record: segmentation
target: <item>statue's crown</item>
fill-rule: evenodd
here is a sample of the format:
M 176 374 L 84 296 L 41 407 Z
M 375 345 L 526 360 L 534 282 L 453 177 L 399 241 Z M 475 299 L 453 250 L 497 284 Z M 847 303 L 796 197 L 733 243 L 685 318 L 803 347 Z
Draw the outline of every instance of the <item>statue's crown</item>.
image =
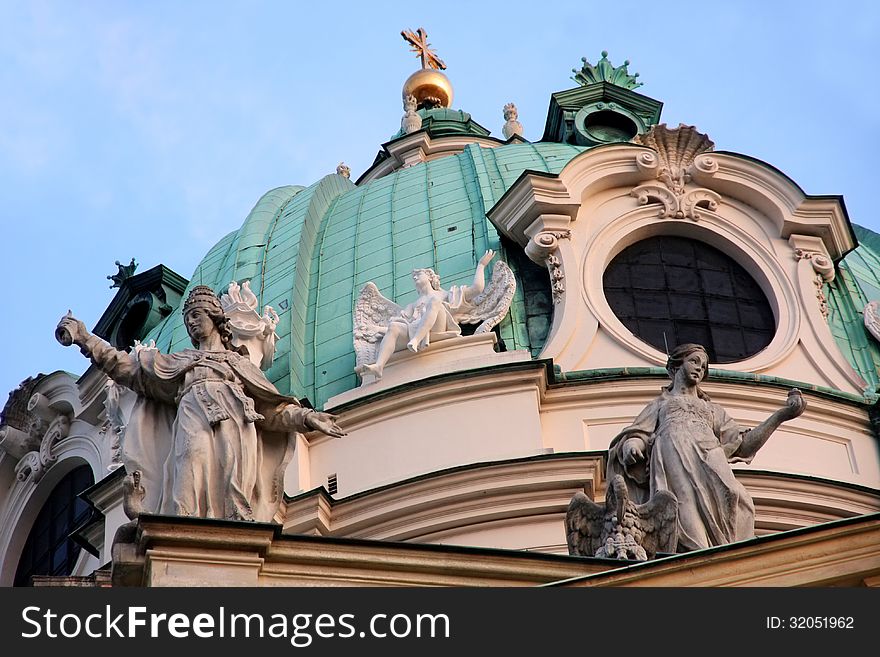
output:
M 219 299 L 213 289 L 205 285 L 197 285 L 190 291 L 183 308 L 184 315 L 191 307 L 196 307 L 215 308 L 222 313 L 222 307 Z

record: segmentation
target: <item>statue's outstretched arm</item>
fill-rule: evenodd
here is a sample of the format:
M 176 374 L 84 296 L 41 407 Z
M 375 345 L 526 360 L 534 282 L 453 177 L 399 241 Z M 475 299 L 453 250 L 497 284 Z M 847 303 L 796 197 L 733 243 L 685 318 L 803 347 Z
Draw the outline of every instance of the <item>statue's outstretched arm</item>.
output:
M 482 292 L 485 286 L 485 268 L 494 256 L 495 252 L 491 249 L 486 251 L 479 261 L 476 268 L 474 278 L 472 284 L 464 288 L 464 299 L 469 302 L 475 297 Z
M 735 455 L 745 459 L 751 459 L 766 442 L 775 430 L 784 422 L 800 416 L 806 408 L 806 402 L 798 389 L 791 389 L 788 394 L 786 404 L 776 411 L 762 423 L 745 433 L 741 445 Z
M 281 411 L 280 423 L 288 430 L 304 432 L 317 431 L 333 437 L 341 437 L 347 435 L 336 423 L 336 416 L 328 413 L 307 408 L 294 404 L 289 404 Z
M 90 359 L 99 368 L 115 381 L 127 387 L 131 387 L 138 368 L 133 356 L 125 351 L 117 350 L 104 340 L 88 331 L 83 323 L 69 312 L 60 320 L 55 333 L 56 339 L 64 346 L 75 344 L 80 347 L 81 352 Z

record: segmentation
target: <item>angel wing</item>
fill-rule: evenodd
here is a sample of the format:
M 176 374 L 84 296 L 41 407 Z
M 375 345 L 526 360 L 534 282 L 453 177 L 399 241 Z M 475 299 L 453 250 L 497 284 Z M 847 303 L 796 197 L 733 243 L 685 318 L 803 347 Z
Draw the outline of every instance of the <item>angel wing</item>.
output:
M 636 514 L 639 518 L 639 525 L 644 535 L 640 542 L 649 558 L 654 558 L 657 552 L 675 553 L 678 539 L 678 501 L 674 494 L 665 490 L 660 490 L 655 493 L 647 503 L 636 506 Z
M 494 266 L 491 279 L 480 294 L 473 299 L 470 306 L 462 312 L 454 315 L 457 322 L 467 324 L 480 324 L 474 333 L 486 333 L 496 326 L 505 316 L 509 308 L 516 289 L 516 282 L 513 272 L 505 262 L 498 260 Z
M 596 504 L 589 499 L 584 493 L 579 491 L 572 497 L 567 511 L 565 520 L 566 532 L 569 554 L 575 556 L 594 556 L 596 552 L 602 545 L 602 535 L 606 511 L 605 506 Z
M 392 301 L 384 297 L 373 282 L 368 282 L 362 289 L 355 304 L 354 311 L 354 323 L 353 338 L 356 355 L 356 363 L 355 372 L 359 371 L 362 365 L 375 362 L 377 347 L 389 324 L 391 317 L 400 313 L 403 309 Z
M 863 313 L 863 319 L 865 327 L 874 338 L 875 340 L 880 341 L 880 313 L 878 313 L 878 301 L 870 301 L 865 307 Z

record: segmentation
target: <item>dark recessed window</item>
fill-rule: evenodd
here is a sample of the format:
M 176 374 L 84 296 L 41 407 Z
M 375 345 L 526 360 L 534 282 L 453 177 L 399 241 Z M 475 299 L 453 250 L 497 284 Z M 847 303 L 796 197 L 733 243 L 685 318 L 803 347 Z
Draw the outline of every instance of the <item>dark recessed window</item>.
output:
M 68 473 L 53 490 L 37 517 L 26 542 L 16 573 L 14 586 L 31 586 L 31 575 L 67 576 L 72 573 L 81 548 L 67 536 L 88 518 L 90 513 L 88 505 L 76 496 L 95 482 L 89 465 L 83 465 Z
M 754 279 L 734 260 L 719 250 L 699 241 L 680 237 L 660 236 L 639 242 L 627 248 L 614 258 L 604 273 L 603 284 L 606 297 L 613 312 L 634 335 L 663 352 L 681 343 L 698 343 L 706 347 L 711 362 L 722 363 L 738 361 L 758 353 L 770 343 L 775 332 L 775 319 L 768 300 Z

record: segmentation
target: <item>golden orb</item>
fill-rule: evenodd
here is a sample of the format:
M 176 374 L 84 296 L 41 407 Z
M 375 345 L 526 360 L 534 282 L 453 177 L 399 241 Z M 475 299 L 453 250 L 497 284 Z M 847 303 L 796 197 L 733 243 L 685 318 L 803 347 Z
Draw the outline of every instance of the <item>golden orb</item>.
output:
M 453 89 L 450 81 L 441 71 L 433 69 L 420 69 L 414 73 L 405 81 L 402 92 L 404 99 L 409 95 L 415 96 L 418 107 L 437 107 L 450 108 L 453 97 Z

